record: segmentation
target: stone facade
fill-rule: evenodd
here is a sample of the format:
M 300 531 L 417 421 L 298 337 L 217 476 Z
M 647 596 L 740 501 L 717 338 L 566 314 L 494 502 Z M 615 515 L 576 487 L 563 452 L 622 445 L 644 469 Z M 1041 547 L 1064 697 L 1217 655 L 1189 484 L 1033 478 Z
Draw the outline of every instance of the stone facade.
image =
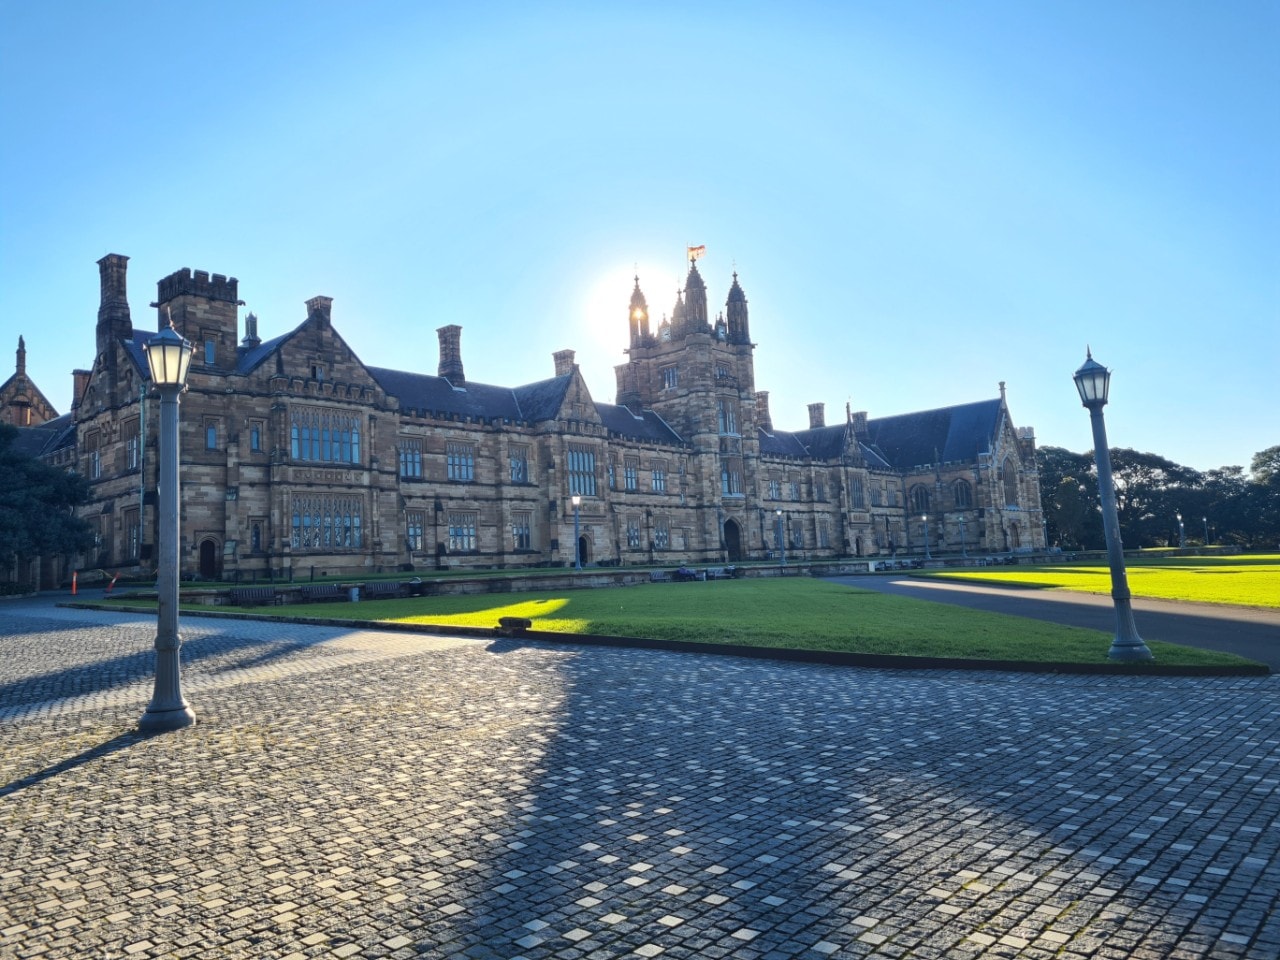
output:
M 775 430 L 766 392 L 756 390 L 747 300 L 735 273 L 723 313 L 710 319 L 705 282 L 694 264 L 670 316 L 653 329 L 638 278 L 629 305 L 629 360 L 616 368 L 617 404 L 593 400 L 570 351 L 554 353 L 551 377 L 512 388 L 467 380 L 458 325 L 440 328 L 440 362 L 435 375 L 365 366 L 333 326 L 331 299 L 314 296 L 297 328 L 264 342 L 253 314 L 240 318 L 237 279 L 182 269 L 158 283 L 156 331 L 170 323 L 196 347 L 181 408 L 181 560 L 184 576 L 232 579 L 340 576 L 453 567 L 573 565 L 576 550 L 584 564 L 635 564 L 827 558 L 925 553 L 925 536 L 934 555 L 1039 549 L 1044 545 L 1033 433 L 1013 427 L 1002 386 L 999 398 L 879 420 L 848 409 L 840 423 L 826 425 L 823 404 L 810 404 L 807 430 Z M 112 253 L 99 262 L 102 290 L 92 368 L 76 372 L 71 428 L 52 432 L 44 455 L 74 463 L 92 482 L 93 501 L 85 513 L 97 527 L 101 550 L 84 565 L 146 573 L 154 563 L 157 398 L 151 393 L 143 347 L 152 334 L 132 325 L 126 287 L 127 258 Z
M 55 419 L 59 415 L 26 373 L 26 351 L 24 338 L 20 336 L 18 340 L 15 373 L 0 385 L 0 423 L 5 423 L 18 427 L 36 427 Z

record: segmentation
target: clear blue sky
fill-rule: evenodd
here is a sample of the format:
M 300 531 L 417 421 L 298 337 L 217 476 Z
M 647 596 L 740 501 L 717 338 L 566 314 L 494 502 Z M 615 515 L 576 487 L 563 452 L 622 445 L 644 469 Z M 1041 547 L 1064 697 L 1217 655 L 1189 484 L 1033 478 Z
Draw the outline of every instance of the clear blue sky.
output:
M 29 372 L 59 410 L 69 407 L 72 369 L 92 364 L 100 256 L 128 254 L 134 324 L 154 329 L 155 281 L 182 266 L 234 275 L 265 339 L 300 324 L 309 296 L 334 296 L 334 324 L 365 363 L 435 373 L 438 326 L 458 322 L 467 377 L 509 386 L 552 376 L 554 350 L 573 348 L 595 398 L 612 403 L 634 268 L 656 317 L 672 309 L 688 243 L 708 246 L 700 266 L 714 304 L 723 304 L 735 264 L 750 303 L 758 388 L 768 390 L 777 427 L 806 428 L 806 403 L 825 401 L 829 423 L 850 404 L 874 417 L 990 398 L 1006 380 L 1015 424 L 1035 427 L 1039 444 L 1089 449 L 1089 425 L 1070 378 L 1089 346 L 1114 372 L 1108 419 L 1111 443 L 1153 452 L 1198 469 L 1239 464 L 1280 438 L 1280 5 L 1272 2 L 850 3 L 270 3 L 64 2 L 0 4 L 0 380 L 9 374 L 18 334 L 26 336 Z

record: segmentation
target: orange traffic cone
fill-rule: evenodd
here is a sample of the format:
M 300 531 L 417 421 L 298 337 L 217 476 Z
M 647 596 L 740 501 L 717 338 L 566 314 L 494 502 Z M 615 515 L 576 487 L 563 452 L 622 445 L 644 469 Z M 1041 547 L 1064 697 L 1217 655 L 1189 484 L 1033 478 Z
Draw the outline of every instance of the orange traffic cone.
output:
M 71 592 L 74 597 L 77 593 L 77 577 L 78 575 L 76 571 L 73 571 L 73 575 L 71 588 Z

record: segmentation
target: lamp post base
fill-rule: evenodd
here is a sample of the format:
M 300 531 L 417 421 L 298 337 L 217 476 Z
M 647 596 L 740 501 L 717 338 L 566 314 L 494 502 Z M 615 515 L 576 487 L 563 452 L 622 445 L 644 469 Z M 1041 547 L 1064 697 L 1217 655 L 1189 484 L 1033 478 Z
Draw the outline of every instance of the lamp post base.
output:
M 1108 659 L 1115 661 L 1149 661 L 1154 659 L 1153 654 L 1143 641 L 1139 640 L 1135 643 L 1131 641 L 1127 642 L 1114 638 L 1108 653 Z
M 141 732 L 148 733 L 166 732 L 187 727 L 196 724 L 196 715 L 189 705 L 184 705 L 180 708 L 164 710 L 153 710 L 149 707 L 139 720 L 138 727 Z

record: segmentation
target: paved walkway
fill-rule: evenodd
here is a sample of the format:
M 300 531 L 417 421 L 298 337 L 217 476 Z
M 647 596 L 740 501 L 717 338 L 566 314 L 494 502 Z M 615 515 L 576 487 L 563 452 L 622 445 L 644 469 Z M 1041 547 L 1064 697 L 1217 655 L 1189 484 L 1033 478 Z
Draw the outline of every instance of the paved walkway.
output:
M 131 732 L 148 699 L 154 620 L 11 601 L 0 612 L 0 957 L 447 957 L 558 960 L 829 957 L 1268 958 L 1280 957 L 1280 678 L 1150 678 L 863 670 L 662 652 L 468 640 L 245 621 L 183 619 L 185 687 L 201 723 L 185 731 L 144 739 Z
M 834 582 L 894 594 L 1100 630 L 1114 634 L 1117 625 L 1111 596 L 997 586 L 908 576 L 861 576 L 832 578 Z M 1273 671 L 1280 672 L 1280 610 L 1154 600 L 1134 599 L 1132 603 L 1139 634 L 1146 640 L 1156 640 L 1231 653 L 1267 664 Z

